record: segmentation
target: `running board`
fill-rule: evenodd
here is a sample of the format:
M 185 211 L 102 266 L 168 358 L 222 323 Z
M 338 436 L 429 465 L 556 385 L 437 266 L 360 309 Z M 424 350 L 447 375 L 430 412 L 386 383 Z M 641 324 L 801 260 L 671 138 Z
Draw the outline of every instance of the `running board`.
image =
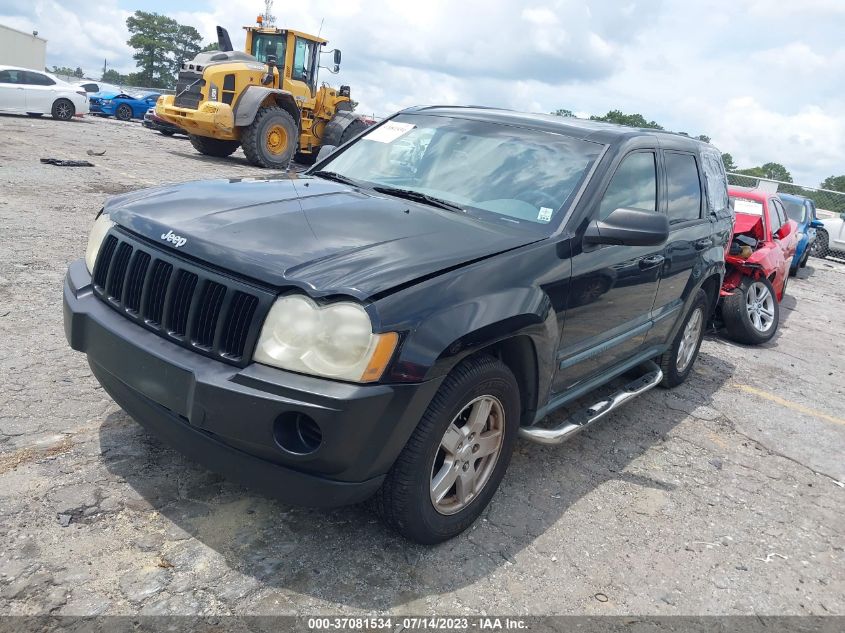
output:
M 606 399 L 596 403 L 588 408 L 575 413 L 558 426 L 553 428 L 543 428 L 536 426 L 521 427 L 518 434 L 524 438 L 540 444 L 553 445 L 562 443 L 628 401 L 646 392 L 658 385 L 663 377 L 663 371 L 652 361 L 643 364 L 647 372 Z

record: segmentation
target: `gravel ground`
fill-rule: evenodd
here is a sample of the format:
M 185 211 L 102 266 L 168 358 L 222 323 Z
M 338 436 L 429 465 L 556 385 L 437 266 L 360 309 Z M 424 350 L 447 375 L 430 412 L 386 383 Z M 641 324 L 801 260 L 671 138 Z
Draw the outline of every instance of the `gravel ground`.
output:
M 61 287 L 66 264 L 82 256 L 91 219 L 108 196 L 152 184 L 205 177 L 242 177 L 267 173 L 248 166 L 240 152 L 228 161 L 198 156 L 183 138 L 167 138 L 132 124 L 91 118 L 70 123 L 0 116 L 0 341 L 0 614 L 304 614 L 308 613 L 595 614 L 845 614 L 845 405 L 845 265 L 814 259 L 790 284 L 778 336 L 762 348 L 743 348 L 709 333 L 689 382 L 672 391 L 653 390 L 560 448 L 520 443 L 505 481 L 483 519 L 461 537 L 433 549 L 411 545 L 385 530 L 364 507 L 322 511 L 288 507 L 252 494 L 195 465 L 147 434 L 111 401 L 93 379 L 84 357 L 68 349 L 62 329 Z M 94 168 L 65 168 L 39 164 L 41 157 L 89 159 Z

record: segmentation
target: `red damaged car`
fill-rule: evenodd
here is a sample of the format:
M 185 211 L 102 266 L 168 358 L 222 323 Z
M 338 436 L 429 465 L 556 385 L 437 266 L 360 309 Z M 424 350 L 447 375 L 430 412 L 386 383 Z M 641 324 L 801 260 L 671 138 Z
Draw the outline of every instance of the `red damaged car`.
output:
M 721 315 L 728 337 L 738 342 L 748 344 L 761 344 L 771 339 L 777 330 L 779 319 L 779 304 L 785 294 L 791 264 L 799 239 L 796 222 L 789 219 L 776 192 L 771 193 L 756 189 L 740 187 L 729 187 L 730 202 L 735 212 L 734 231 L 726 253 L 726 272 L 721 291 Z

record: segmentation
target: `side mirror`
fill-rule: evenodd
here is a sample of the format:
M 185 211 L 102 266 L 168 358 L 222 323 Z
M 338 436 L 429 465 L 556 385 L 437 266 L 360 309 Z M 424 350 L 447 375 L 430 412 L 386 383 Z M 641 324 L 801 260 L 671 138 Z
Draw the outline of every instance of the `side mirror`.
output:
M 341 52 L 339 49 L 335 49 L 334 52 L 334 56 L 333 61 L 336 66 L 340 65 L 341 61 L 341 56 L 342 58 Z
M 817 229 L 824 228 L 824 224 L 821 220 L 817 219 L 813 219 L 810 224 L 810 227 L 813 228 Z
M 634 209 L 618 208 L 603 220 L 595 220 L 589 224 L 584 236 L 584 242 L 590 244 L 606 244 L 636 246 L 654 246 L 662 244 L 669 238 L 669 222 L 666 216 L 657 212 Z
M 783 239 L 790 235 L 792 231 L 791 223 L 788 221 L 780 227 L 777 231 L 775 235 L 778 239 Z
M 315 162 L 318 162 L 326 158 L 334 152 L 337 146 L 333 145 L 326 144 L 321 146 L 318 152 Z

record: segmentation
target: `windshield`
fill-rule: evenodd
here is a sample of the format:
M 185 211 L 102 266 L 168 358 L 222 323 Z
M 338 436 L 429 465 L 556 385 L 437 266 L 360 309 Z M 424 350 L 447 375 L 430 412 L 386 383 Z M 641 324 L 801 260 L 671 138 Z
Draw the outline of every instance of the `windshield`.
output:
M 785 206 L 788 217 L 800 224 L 806 220 L 806 208 L 803 201 L 795 201 L 782 197 L 781 196 L 781 201 Z
M 329 159 L 320 169 L 337 173 L 367 186 L 394 187 L 432 196 L 459 206 L 469 214 L 483 219 L 524 226 L 547 232 L 571 201 L 580 184 L 603 149 L 602 145 L 580 140 L 567 136 L 488 122 L 438 116 L 402 114 L 374 129 L 344 151 Z
M 284 65 L 286 38 L 286 34 L 254 33 L 252 43 L 252 49 L 251 53 L 259 62 L 266 63 L 268 54 L 274 53 L 280 66 Z M 277 50 L 273 51 L 271 49 L 275 45 Z

